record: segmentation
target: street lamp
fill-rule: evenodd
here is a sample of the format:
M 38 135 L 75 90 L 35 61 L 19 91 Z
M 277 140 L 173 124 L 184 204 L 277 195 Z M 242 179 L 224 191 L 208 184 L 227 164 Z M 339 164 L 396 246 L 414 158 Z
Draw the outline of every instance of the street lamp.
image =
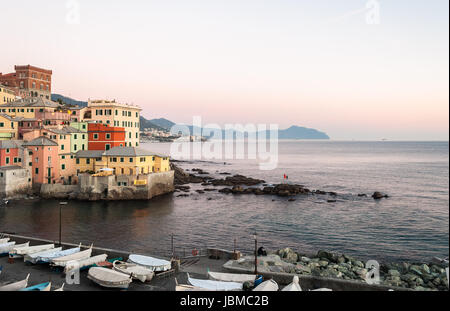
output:
M 257 267 L 258 262 L 257 259 L 257 234 L 256 231 L 253 235 L 253 236 L 255 243 L 255 272 L 254 272 L 256 276 L 258 274 Z

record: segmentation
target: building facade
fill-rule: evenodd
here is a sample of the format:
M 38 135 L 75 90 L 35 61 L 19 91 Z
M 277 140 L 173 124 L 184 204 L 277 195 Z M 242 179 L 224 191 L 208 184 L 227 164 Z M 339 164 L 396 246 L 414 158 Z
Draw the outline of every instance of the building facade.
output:
M 14 101 L 16 100 L 16 96 L 14 91 L 0 84 L 0 106 Z
M 58 144 L 54 141 L 46 137 L 41 136 L 23 144 L 29 151 L 31 156 L 32 178 L 33 185 L 61 183 L 59 167 Z
M 4 74 L 0 73 L 0 83 L 8 87 L 16 89 L 22 97 L 41 97 L 47 99 L 51 99 L 52 81 L 52 71 L 29 65 L 21 66 L 15 65 L 15 73 Z
M 19 194 L 26 194 L 31 190 L 32 186 L 32 180 L 29 171 L 19 166 L 0 166 L 0 198 L 5 197 L 11 196 Z
M 0 141 L 3 140 L 11 140 L 18 139 L 19 135 L 19 123 L 17 119 L 9 116 L 3 113 L 0 113 Z
M 115 127 L 123 127 L 125 130 L 125 138 L 126 146 L 131 147 L 138 147 L 140 139 L 140 113 L 142 109 L 136 106 L 118 103 L 116 101 L 96 100 L 89 100 L 87 110 L 84 111 L 82 118 L 83 121 L 95 121 L 99 123 L 106 124 Z
M 115 147 L 125 147 L 126 145 L 125 137 L 126 135 L 125 129 L 121 127 L 115 127 L 100 123 L 88 123 L 88 150 L 108 150 Z

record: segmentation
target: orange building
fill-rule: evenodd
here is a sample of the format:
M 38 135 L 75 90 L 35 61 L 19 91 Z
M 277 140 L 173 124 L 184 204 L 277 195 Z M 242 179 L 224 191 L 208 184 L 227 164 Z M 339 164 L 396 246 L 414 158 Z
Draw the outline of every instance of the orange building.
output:
M 51 99 L 51 91 L 52 71 L 50 70 L 44 69 L 29 65 L 23 66 L 15 66 L 15 73 L 4 74 L 0 73 L 0 83 L 16 91 L 19 96 L 26 97 L 42 97 L 47 99 Z
M 88 150 L 109 150 L 114 147 L 125 147 L 125 128 L 121 127 L 111 127 L 105 124 L 97 123 L 88 123 Z

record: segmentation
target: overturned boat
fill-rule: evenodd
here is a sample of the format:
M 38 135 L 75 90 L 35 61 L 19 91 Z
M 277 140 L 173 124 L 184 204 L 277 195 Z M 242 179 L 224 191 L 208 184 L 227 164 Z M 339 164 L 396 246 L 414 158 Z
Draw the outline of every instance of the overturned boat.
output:
M 87 277 L 94 282 L 101 286 L 109 288 L 113 288 L 128 289 L 128 288 L 132 281 L 132 277 L 126 274 L 113 270 L 107 268 L 97 267 L 93 267 L 89 269 Z
M 39 255 L 37 259 L 36 257 L 37 263 L 49 263 L 54 259 L 67 256 L 70 255 L 81 252 L 81 245 L 80 247 L 64 250 L 50 254 Z
M 9 242 L 10 240 L 10 238 L 1 238 L 0 241 L 0 245 L 3 244 L 5 244 Z
M 36 264 L 39 260 L 40 256 L 50 256 L 59 252 L 62 251 L 62 247 L 58 247 L 60 248 L 55 248 L 48 250 L 40 252 L 24 255 L 24 262 L 29 263 Z
M 48 250 L 54 249 L 55 244 L 44 244 L 46 245 L 42 245 L 23 247 L 19 247 L 17 246 L 12 249 L 9 253 L 10 258 L 20 258 L 30 254 L 41 252 Z
M 155 272 L 159 272 L 166 271 L 170 270 L 172 266 L 170 261 L 155 258 L 146 256 L 132 254 L 132 255 L 129 256 L 128 262 L 131 263 L 139 265 L 149 269 Z
M 277 283 L 273 280 L 270 280 L 263 282 L 255 288 L 254 287 L 253 291 L 260 291 L 267 292 L 274 291 L 278 291 L 279 287 Z
M 188 282 L 193 286 L 197 288 L 214 291 L 240 291 L 244 288 L 242 283 L 234 282 L 227 282 L 219 281 L 207 280 L 197 279 L 191 278 L 187 273 L 188 278 Z
M 138 279 L 142 282 L 148 282 L 152 280 L 154 276 L 155 273 L 151 270 L 142 266 L 140 266 L 136 264 L 128 263 L 120 261 L 114 261 L 113 264 L 113 269 L 119 272 L 129 275 L 134 279 Z

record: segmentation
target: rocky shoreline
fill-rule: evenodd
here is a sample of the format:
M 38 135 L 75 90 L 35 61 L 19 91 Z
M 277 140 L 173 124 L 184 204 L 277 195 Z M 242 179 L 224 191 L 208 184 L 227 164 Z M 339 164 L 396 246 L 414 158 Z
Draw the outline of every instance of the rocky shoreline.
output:
M 199 184 L 207 188 L 194 191 L 201 194 L 208 192 L 217 191 L 224 194 L 243 195 L 249 194 L 258 195 L 268 195 L 289 198 L 289 201 L 295 201 L 297 195 L 329 195 L 328 203 L 335 203 L 338 193 L 320 190 L 310 190 L 303 185 L 286 183 L 272 185 L 268 185 L 266 181 L 240 175 L 233 175 L 227 172 L 217 173 L 220 175 L 231 175 L 224 178 L 215 178 L 208 176 L 212 174 L 197 168 L 191 170 L 192 173 L 188 173 L 176 165 L 171 163 L 172 168 L 175 172 L 175 192 L 184 192 L 177 197 L 187 197 L 191 189 L 190 184 Z M 388 195 L 380 192 L 375 192 L 370 196 L 376 200 L 384 199 L 390 197 Z M 366 194 L 358 194 L 358 197 L 370 197 Z M 224 187 L 219 189 L 214 187 Z
M 339 254 L 321 250 L 316 255 L 310 256 L 294 251 L 288 247 L 274 252 L 270 252 L 265 256 L 258 257 L 258 271 L 264 272 L 285 273 L 328 278 L 332 278 L 353 281 L 366 282 L 367 278 L 371 278 L 373 270 L 365 262 L 343 254 Z M 409 289 L 420 291 L 444 291 L 448 290 L 448 283 L 446 271 L 448 267 L 448 263 L 437 262 L 424 263 L 411 263 L 407 262 L 397 263 L 379 263 L 379 272 L 380 280 L 378 284 L 393 287 Z M 234 262 L 233 266 L 250 269 L 254 266 L 254 256 L 247 256 L 239 260 Z

